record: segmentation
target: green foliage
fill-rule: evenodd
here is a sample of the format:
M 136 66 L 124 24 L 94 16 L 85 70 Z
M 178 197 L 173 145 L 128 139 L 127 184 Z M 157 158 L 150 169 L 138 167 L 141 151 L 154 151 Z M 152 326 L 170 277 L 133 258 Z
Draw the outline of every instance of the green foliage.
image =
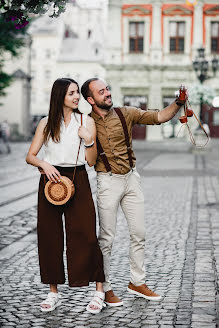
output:
M 49 17 L 58 17 L 61 13 L 65 11 L 65 7 L 68 0 L 41 1 L 31 0 L 19 1 L 21 0 L 2 0 L 0 9 L 4 16 L 7 21 L 13 21 L 16 29 L 24 28 L 29 22 L 29 18 L 30 14 L 40 15 L 45 13 L 52 7 L 53 12 Z
M 0 56 L 2 57 L 3 52 L 7 51 L 11 53 L 12 56 L 17 56 L 18 54 L 18 49 L 24 45 L 24 40 L 22 36 L 24 36 L 26 29 L 19 30 L 15 29 L 14 30 L 14 26 L 12 22 L 6 22 L 3 16 L 1 14 L 0 17 Z
M 2 71 L 1 72 L 1 67 L 0 69 L 0 97 L 4 96 L 5 94 L 5 93 L 4 89 L 9 86 L 12 79 L 12 77 L 11 76 L 7 74 Z
M 31 15 L 40 15 L 46 13 L 52 7 L 52 11 L 50 17 L 56 17 L 60 15 L 65 9 L 66 3 L 70 1 L 66 0 L 56 0 L 52 1 L 48 0 L 47 1 L 25 0 L 24 1 L 18 0 L 1 0 L 0 3 L 0 82 L 0 96 L 5 95 L 4 89 L 9 86 L 12 79 L 12 77 L 3 71 L 4 59 L 4 53 L 9 52 L 13 57 L 18 56 L 19 51 L 24 44 L 24 36 L 26 32 L 26 25 L 29 24 Z
M 3 71 L 4 61 L 5 55 L 6 53 L 10 53 L 12 57 L 15 57 L 19 55 L 19 51 L 22 47 L 24 45 L 25 39 L 26 28 L 21 29 L 23 30 L 18 30 L 14 28 L 14 26 L 12 22 L 6 22 L 3 16 L 1 14 L 0 17 L 0 97 L 5 95 L 5 88 L 7 88 L 12 80 L 12 76 Z

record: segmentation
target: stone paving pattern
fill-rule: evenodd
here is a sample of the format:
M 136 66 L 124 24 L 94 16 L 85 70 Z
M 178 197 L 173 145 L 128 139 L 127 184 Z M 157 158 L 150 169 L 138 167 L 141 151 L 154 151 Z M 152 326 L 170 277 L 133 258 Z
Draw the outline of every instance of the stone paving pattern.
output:
M 12 216 L 6 204 L 0 207 L 0 230 L 1 234 L 0 269 L 1 286 L 0 299 L 0 327 L 33 328 L 60 328 L 65 327 L 80 328 L 84 327 L 95 328 L 101 327 L 166 328 L 178 327 L 187 328 L 219 328 L 219 299 L 218 295 L 219 277 L 219 172 L 218 164 L 219 156 L 219 141 L 213 140 L 205 151 L 192 151 L 189 144 L 177 141 L 167 141 L 162 143 L 149 143 L 135 142 L 138 168 L 142 178 L 142 186 L 145 197 L 145 214 L 146 236 L 145 262 L 147 275 L 146 280 L 149 287 L 162 295 L 162 300 L 158 302 L 148 301 L 131 295 L 126 291 L 129 280 L 129 271 L 128 248 L 129 241 L 127 224 L 121 210 L 119 210 L 117 232 L 112 253 L 111 276 L 114 289 L 124 302 L 124 306 L 117 308 L 106 307 L 99 315 L 92 315 L 86 312 L 85 308 L 90 299 L 95 288 L 94 283 L 88 288 L 69 288 L 67 283 L 59 287 L 62 298 L 62 306 L 47 314 L 40 312 L 39 304 L 45 297 L 49 287 L 40 283 L 36 237 L 36 205 L 35 201 L 25 203 L 27 192 L 11 196 L 8 200 L 10 207 L 14 207 L 17 197 L 23 197 L 24 206 L 20 212 L 18 207 Z M 12 155 L 0 155 L 3 165 L 0 169 L 0 175 L 4 188 L 21 179 L 15 172 L 24 172 L 27 180 L 34 171 L 23 163 L 23 155 L 28 145 L 14 145 Z M 30 242 L 10 255 L 9 245 L 16 246 L 16 242 L 24 240 L 28 233 L 34 237 Z M 94 171 L 89 171 L 94 200 L 96 189 Z M 10 156 L 17 158 L 17 171 L 11 164 Z M 8 170 L 7 174 L 3 174 L 4 170 Z M 32 181 L 36 181 L 35 174 Z

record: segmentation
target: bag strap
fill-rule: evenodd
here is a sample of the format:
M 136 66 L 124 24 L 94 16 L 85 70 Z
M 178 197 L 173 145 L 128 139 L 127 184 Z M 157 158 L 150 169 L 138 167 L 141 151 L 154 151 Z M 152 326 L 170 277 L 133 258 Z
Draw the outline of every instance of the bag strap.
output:
M 133 162 L 131 154 L 132 154 L 131 149 L 128 132 L 127 125 L 124 116 L 119 108 L 114 108 L 121 122 L 123 129 L 125 137 L 125 140 L 127 148 L 129 163 L 131 170 L 133 167 Z M 107 171 L 107 172 L 111 172 L 111 167 L 108 160 L 106 155 L 104 151 L 98 138 L 97 136 L 97 147 L 98 153 L 100 156 L 102 160 Z
M 194 112 L 193 110 L 193 112 L 194 116 L 197 121 L 199 124 L 201 128 L 205 134 L 206 138 L 206 142 L 205 143 L 201 145 L 197 145 L 196 142 L 193 142 L 193 144 L 199 148 L 205 147 L 209 140 L 209 137 L 201 122 L 198 118 Z M 191 109 L 191 105 L 188 99 L 188 102 L 190 106 Z M 191 141 L 192 141 L 192 140 L 190 137 Z
M 114 109 L 119 117 L 122 125 L 125 137 L 126 144 L 128 153 L 128 156 L 130 168 L 133 168 L 133 166 L 132 154 L 129 138 L 127 126 L 124 116 L 121 111 L 120 108 L 114 108 Z
M 74 170 L 72 179 L 72 183 L 73 183 L 76 171 L 78 159 L 81 145 L 82 141 L 82 138 L 80 138 L 80 141 L 78 150 L 76 162 Z M 81 127 L 83 124 L 83 118 L 81 113 Z
M 176 137 L 178 137 L 183 126 L 184 125 L 186 125 L 189 133 L 189 136 L 191 141 L 196 147 L 201 148 L 205 147 L 209 140 L 209 137 L 201 122 L 196 115 L 194 111 L 190 109 L 190 111 L 193 111 L 191 116 L 195 115 L 194 116 L 201 128 L 205 134 L 206 138 L 206 142 L 205 143 L 201 145 L 197 145 L 196 141 L 189 126 L 188 121 L 188 116 L 187 114 L 188 106 L 189 103 L 191 109 L 191 105 L 188 99 L 184 105 L 184 116 L 182 116 L 178 119 L 180 120 L 182 124 L 178 132 Z M 184 121 L 183 122 L 179 119 L 184 119 Z M 188 101 L 188 105 L 187 103 Z

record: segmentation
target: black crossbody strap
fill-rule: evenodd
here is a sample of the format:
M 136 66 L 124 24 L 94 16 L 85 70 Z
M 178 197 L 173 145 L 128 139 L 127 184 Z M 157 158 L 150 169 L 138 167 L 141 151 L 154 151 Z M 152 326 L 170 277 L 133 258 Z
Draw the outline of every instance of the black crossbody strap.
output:
M 128 156 L 130 168 L 133 168 L 133 166 L 132 154 L 129 138 L 127 126 L 124 116 L 119 108 L 114 108 L 114 109 L 119 117 L 122 125 L 125 137 L 126 144 L 128 153 Z
M 107 171 L 107 172 L 111 172 L 111 167 L 108 160 L 106 155 L 102 147 L 98 138 L 98 137 L 96 138 L 97 144 L 97 149 L 98 153 L 100 156 L 102 160 Z

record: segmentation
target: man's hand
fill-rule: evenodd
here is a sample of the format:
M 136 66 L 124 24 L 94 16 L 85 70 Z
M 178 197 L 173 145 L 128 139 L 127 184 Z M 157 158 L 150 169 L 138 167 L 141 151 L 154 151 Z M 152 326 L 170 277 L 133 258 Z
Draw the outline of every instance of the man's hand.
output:
M 177 92 L 175 92 L 176 99 L 175 102 L 179 107 L 180 105 L 180 107 L 184 105 L 188 98 L 188 93 L 186 88 L 184 87 L 186 86 L 181 86 Z
M 188 96 L 187 89 L 183 86 L 182 85 L 176 93 L 175 92 L 176 99 L 174 102 L 162 110 L 163 111 L 158 112 L 158 119 L 159 123 L 164 123 L 172 119 L 175 115 L 180 109 L 180 107 L 184 105 L 186 102 L 188 98 Z

